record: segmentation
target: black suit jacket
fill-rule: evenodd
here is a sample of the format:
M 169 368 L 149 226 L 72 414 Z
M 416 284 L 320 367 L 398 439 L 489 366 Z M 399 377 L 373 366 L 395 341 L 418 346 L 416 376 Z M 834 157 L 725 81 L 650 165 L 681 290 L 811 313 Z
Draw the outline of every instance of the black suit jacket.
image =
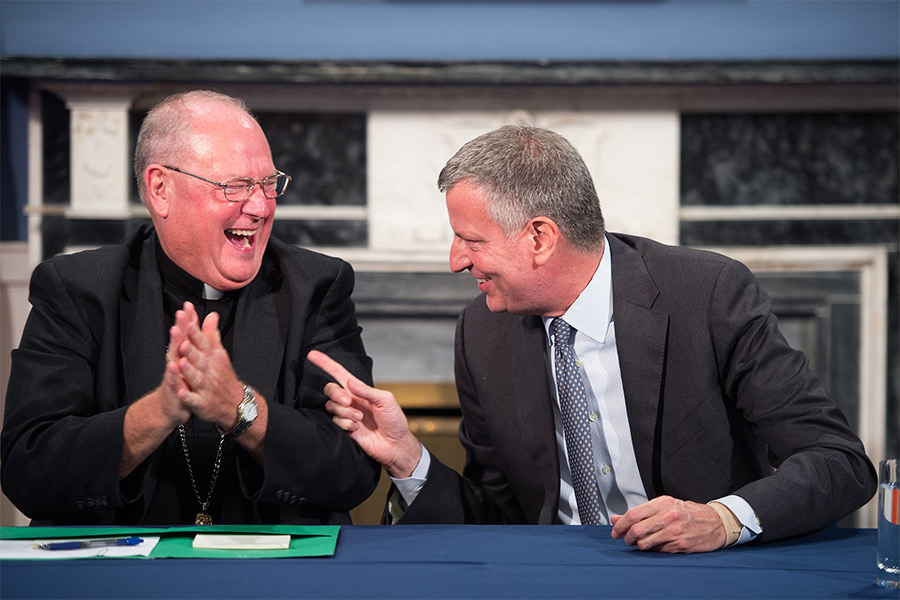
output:
M 138 523 L 151 499 L 159 470 L 166 467 L 158 450 L 121 483 L 118 476 L 124 415 L 128 405 L 159 386 L 165 366 L 166 331 L 153 228 L 144 225 L 121 245 L 49 259 L 37 267 L 31 280 L 30 299 L 32 306 L 19 348 L 13 352 L 1 445 L 3 491 L 27 516 L 52 523 Z M 346 512 L 364 500 L 376 486 L 380 469 L 333 423 L 324 408 L 326 376 L 304 359 L 310 349 L 324 350 L 364 381 L 371 381 L 371 361 L 365 354 L 350 295 L 355 280 L 350 266 L 340 260 L 270 240 L 260 272 L 242 293 L 235 310 L 232 362 L 238 377 L 258 390 L 268 403 L 269 417 L 263 467 L 233 443 L 241 494 L 256 508 L 256 521 L 290 523 L 350 522 Z
M 767 298 L 746 266 L 723 256 L 680 247 L 672 247 L 636 237 L 608 233 L 612 265 L 613 306 L 618 353 L 634 450 L 645 491 L 650 498 L 666 494 L 701 503 L 734 493 L 748 501 L 761 520 L 765 541 L 805 533 L 840 519 L 866 502 L 875 493 L 875 473 L 862 445 L 809 366 L 805 355 L 791 348 L 779 332 Z M 427 482 L 399 522 L 556 523 L 559 498 L 559 472 L 546 335 L 540 317 L 490 313 L 481 295 L 459 317 L 456 341 L 456 377 L 462 412 L 460 439 L 466 451 L 465 479 L 434 459 Z

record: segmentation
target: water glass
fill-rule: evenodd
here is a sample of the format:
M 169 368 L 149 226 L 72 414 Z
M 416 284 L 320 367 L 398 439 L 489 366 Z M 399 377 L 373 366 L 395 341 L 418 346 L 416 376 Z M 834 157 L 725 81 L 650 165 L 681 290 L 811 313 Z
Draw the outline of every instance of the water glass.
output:
M 877 585 L 887 588 L 900 588 L 900 519 L 898 513 L 900 509 L 900 479 L 898 479 L 898 459 L 881 460 L 879 466 L 878 513 L 878 526 L 877 530 L 878 540 L 877 561 L 878 573 L 876 581 Z

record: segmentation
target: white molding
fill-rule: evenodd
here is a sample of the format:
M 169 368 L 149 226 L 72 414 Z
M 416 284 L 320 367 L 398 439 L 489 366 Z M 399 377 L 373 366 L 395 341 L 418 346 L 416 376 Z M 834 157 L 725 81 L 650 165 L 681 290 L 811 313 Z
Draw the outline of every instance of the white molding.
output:
M 369 216 L 369 209 L 365 206 L 342 206 L 320 205 L 286 205 L 280 204 L 276 206 L 275 219 L 305 220 L 367 220 Z
M 679 209 L 679 216 L 682 221 L 708 221 L 781 220 L 849 220 L 872 219 L 900 219 L 900 204 L 896 205 L 815 205 L 793 206 L 684 206 Z
M 32 87 L 29 96 L 28 131 L 28 169 L 27 190 L 28 204 L 25 209 L 27 217 L 28 263 L 32 267 L 36 266 L 42 259 L 43 238 L 41 228 L 42 217 L 29 212 L 34 207 L 39 208 L 43 206 L 43 173 L 44 169 L 43 158 L 43 130 L 41 93 L 36 87 Z
M 432 250 L 411 252 L 403 250 L 379 250 L 367 248 L 311 246 L 308 249 L 340 258 L 351 264 L 355 271 L 362 272 L 450 273 L 449 260 L 449 243 L 446 250 Z
M 369 216 L 369 209 L 364 206 L 299 205 L 277 205 L 276 210 L 276 219 L 289 220 L 367 220 Z M 73 209 L 67 205 L 28 204 L 24 210 L 26 215 L 35 217 L 46 216 L 62 216 L 75 219 L 108 219 L 149 218 L 149 212 L 144 205 L 131 204 L 119 211 L 103 211 L 99 210 L 79 211 Z

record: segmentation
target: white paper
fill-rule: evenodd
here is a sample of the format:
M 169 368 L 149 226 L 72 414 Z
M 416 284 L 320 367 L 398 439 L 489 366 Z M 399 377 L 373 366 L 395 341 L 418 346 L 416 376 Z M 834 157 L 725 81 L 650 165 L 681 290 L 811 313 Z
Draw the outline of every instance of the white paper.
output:
M 0 540 L 0 559 L 33 559 L 42 560 L 51 559 L 55 560 L 67 559 L 107 557 L 147 557 L 159 541 L 160 537 L 142 537 L 143 541 L 137 545 L 129 546 L 108 546 L 67 550 L 47 550 L 33 547 L 38 543 L 47 543 L 53 541 L 68 541 L 66 540 Z
M 290 534 L 271 534 L 243 535 L 227 534 L 197 534 L 194 539 L 193 548 L 210 549 L 262 550 L 272 550 L 289 549 L 291 538 Z

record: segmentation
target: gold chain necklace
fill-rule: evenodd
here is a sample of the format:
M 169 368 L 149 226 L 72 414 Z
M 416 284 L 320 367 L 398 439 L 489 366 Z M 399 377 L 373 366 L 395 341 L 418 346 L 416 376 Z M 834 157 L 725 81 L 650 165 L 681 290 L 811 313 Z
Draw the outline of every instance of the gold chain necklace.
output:
M 193 490 L 196 498 L 201 507 L 200 512 L 195 516 L 195 525 L 212 525 L 212 517 L 208 512 L 210 503 L 216 483 L 221 464 L 225 433 L 221 433 L 206 501 L 201 500 L 192 469 L 184 425 L 179 425 L 178 429 Z

